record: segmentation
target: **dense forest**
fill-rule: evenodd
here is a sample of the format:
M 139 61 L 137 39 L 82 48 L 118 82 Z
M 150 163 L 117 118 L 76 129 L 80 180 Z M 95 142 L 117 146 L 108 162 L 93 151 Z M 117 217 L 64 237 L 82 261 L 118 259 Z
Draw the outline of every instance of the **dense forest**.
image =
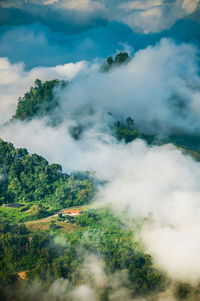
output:
M 29 91 L 27 91 L 23 97 L 18 99 L 18 103 L 15 115 L 13 116 L 12 120 L 19 120 L 28 121 L 34 118 L 39 118 L 47 116 L 51 118 L 51 125 L 54 126 L 59 123 L 59 118 L 55 117 L 54 111 L 59 105 L 59 100 L 55 94 L 53 89 L 57 88 L 61 89 L 65 88 L 68 82 L 56 80 L 42 82 L 38 78 L 35 82 L 35 87 L 31 87 Z M 140 132 L 136 127 L 132 118 L 133 117 L 127 117 L 126 121 L 121 120 L 121 121 L 113 119 L 113 123 L 110 127 L 110 133 L 119 141 L 123 140 L 128 143 L 138 138 L 143 139 L 149 143 L 152 143 L 154 140 L 154 136 Z M 112 61 L 110 56 L 106 61 L 103 65 L 102 69 L 107 65 L 115 67 L 128 62 L 130 58 L 126 52 L 124 53 L 119 53 Z M 71 127 L 70 132 L 74 139 L 80 139 L 84 131 L 87 127 L 82 124 L 80 119 L 77 126 Z M 91 107 L 86 113 L 91 110 L 92 113 L 93 109 Z M 83 114 L 82 119 L 86 118 Z
M 16 294 L 16 290 L 20 290 L 23 281 L 18 278 L 17 274 L 22 271 L 27 271 L 26 276 L 26 283 L 27 285 L 37 279 L 42 286 L 43 282 L 46 290 L 58 278 L 68 279 L 72 286 L 83 284 L 88 282 L 87 275 L 82 271 L 85 260 L 92 256 L 101 259 L 105 273 L 105 277 L 109 278 L 115 273 L 124 273 L 128 276 L 127 287 L 133 296 L 145 295 L 150 292 L 158 292 L 164 289 L 167 281 L 164 275 L 153 267 L 152 259 L 150 255 L 144 253 L 134 240 L 134 234 L 117 218 L 107 209 L 92 209 L 77 217 L 66 224 L 63 218 L 58 218 L 53 220 L 46 225 L 47 230 L 37 229 L 33 230 L 33 227 L 21 225 L 11 225 L 4 221 L 0 222 L 0 229 L 1 233 L 0 244 L 1 253 L 0 258 L 1 300 L 23 300 L 27 294 L 27 287 L 21 295 Z M 96 289 L 101 289 L 101 300 L 107 300 L 108 296 L 112 294 L 115 288 L 108 284 Z M 12 285 L 12 289 L 10 291 L 10 285 Z
M 143 252 L 141 248 L 134 240 L 134 233 L 129 230 L 126 225 L 113 215 L 109 209 L 88 209 L 82 215 L 72 218 L 60 215 L 49 220 L 44 224 L 37 223 L 35 229 L 31 222 L 24 224 L 15 224 L 15 222 L 36 220 L 52 213 L 56 210 L 66 207 L 87 204 L 92 198 L 94 191 L 94 185 L 89 176 L 85 174 L 71 175 L 64 174 L 60 165 L 56 164 L 49 165 L 44 158 L 35 154 L 29 155 L 27 149 L 15 149 L 12 144 L 0 140 L 0 162 L 2 179 L 0 188 L 1 202 L 5 204 L 1 212 L 0 230 L 1 234 L 0 243 L 1 256 L 0 260 L 1 300 L 24 300 L 28 292 L 28 285 L 36 280 L 41 286 L 45 285 L 46 292 L 54 281 L 59 278 L 68 279 L 73 287 L 89 281 L 82 271 L 83 262 L 91 255 L 102 259 L 106 277 L 110 277 L 115 273 L 124 272 L 128 278 L 127 287 L 133 296 L 143 295 L 152 292 L 158 292 L 163 290 L 166 284 L 165 275 L 154 268 L 151 256 Z M 101 300 L 107 300 L 108 296 L 113 293 L 114 288 L 108 285 L 101 287 Z M 13 209 L 17 214 L 10 222 L 5 213 Z M 22 271 L 26 271 L 26 282 L 24 283 L 17 274 Z M 19 208 L 6 208 L 11 203 L 23 205 Z M 66 243 L 55 243 L 60 239 Z M 21 219 L 16 218 L 23 215 Z
M 12 121 L 17 120 L 28 121 L 34 118 L 48 117 L 50 121 L 51 126 L 56 126 L 62 121 L 59 113 L 55 113 L 55 109 L 60 106 L 59 99 L 56 95 L 56 89 L 63 89 L 70 84 L 69 82 L 61 80 L 54 80 L 42 82 L 40 79 L 35 79 L 35 86 L 30 88 L 30 90 L 25 93 L 24 96 L 19 98 L 15 114 L 12 119 Z M 200 159 L 199 153 L 200 151 L 200 137 L 197 133 L 193 135 L 185 132 L 174 132 L 173 134 L 157 136 L 150 133 L 140 131 L 134 121 L 134 116 L 127 116 L 126 121 L 122 118 L 119 120 L 109 112 L 105 112 L 105 114 L 110 114 L 113 118 L 113 122 L 110 126 L 110 133 L 119 141 L 124 141 L 128 143 L 138 138 L 143 139 L 149 144 L 154 144 L 159 145 L 167 143 L 172 143 L 181 148 L 187 153 L 191 154 L 196 160 Z M 103 73 L 113 69 L 114 68 L 127 63 L 131 60 L 129 56 L 126 52 L 121 52 L 114 57 L 116 58 L 108 57 L 102 66 Z M 90 108 L 80 116 L 77 115 L 77 125 L 71 127 L 70 132 L 74 139 L 80 139 L 82 135 L 87 128 L 82 121 L 82 119 L 84 120 L 86 114 L 93 112 L 94 108 Z
M 36 154 L 29 155 L 27 149 L 15 149 L 13 145 L 0 139 L 0 173 L 2 176 L 0 190 L 0 204 L 19 203 L 29 208 L 32 204 L 37 204 L 44 208 L 45 206 L 51 210 L 57 210 L 66 207 L 78 205 L 82 205 L 89 202 L 92 197 L 94 189 L 94 185 L 88 174 L 80 174 L 68 175 L 62 172 L 62 167 L 58 164 L 50 164 L 42 157 Z
M 58 100 L 54 92 L 56 87 L 57 88 L 63 89 L 69 83 L 67 82 L 62 80 L 62 81 L 57 80 L 45 81 L 43 84 L 42 81 L 36 78 L 35 83 L 35 87 L 31 87 L 29 91 L 25 93 L 24 97 L 18 99 L 18 103 L 15 115 L 13 117 L 14 120 L 30 120 L 35 117 L 42 117 L 48 115 L 50 115 L 54 109 L 58 106 Z
M 30 90 L 26 92 L 24 96 L 19 98 L 17 108 L 15 113 L 12 119 L 15 120 L 25 120 L 27 121 L 32 119 L 35 117 L 40 118 L 46 116 L 51 116 L 53 119 L 52 113 L 59 104 L 59 100 L 55 92 L 56 89 L 63 89 L 70 83 L 67 81 L 55 79 L 55 80 L 46 81 L 43 83 L 39 78 L 34 81 L 35 86 L 30 88 Z M 114 67 L 118 67 L 123 64 L 128 63 L 130 59 L 129 55 L 125 52 L 121 52 L 114 57 L 114 60 L 110 55 L 100 69 L 105 73 Z
M 125 299 L 150 296 L 151 300 L 170 286 L 173 288 L 173 295 L 178 300 L 184 300 L 191 297 L 198 298 L 199 292 L 197 288 L 182 282 L 174 282 L 168 278 L 166 274 L 155 265 L 151 256 L 137 238 L 141 225 L 150 223 L 148 218 L 132 221 L 130 228 L 127 217 L 115 216 L 109 208 L 93 208 L 93 198 L 98 185 L 88 172 L 68 174 L 63 173 L 61 165 L 55 163 L 50 165 L 47 160 L 37 154 L 29 154 L 27 150 L 23 148 L 16 149 L 11 143 L 0 140 L 0 219 L 0 299 L 10 301 L 35 300 L 36 295 L 40 296 L 38 300 L 63 300 L 61 294 L 52 293 L 52 287 L 58 279 L 63 281 L 67 280 L 69 287 L 67 293 L 69 300 L 73 300 L 71 292 L 81 285 L 90 285 L 99 297 L 99 301 L 107 301 L 112 299 L 116 291 L 126 288 Z M 35 85 L 19 99 L 15 115 L 10 122 L 18 120 L 27 122 L 34 118 L 48 117 L 52 118 L 55 108 L 59 107 L 59 100 L 56 95 L 56 89 L 64 89 L 69 82 L 56 80 L 42 82 L 37 78 Z M 116 143 L 128 144 L 136 139 L 143 139 L 149 146 L 160 145 L 170 142 L 180 147 L 185 154 L 189 154 L 196 160 L 200 160 L 199 147 L 200 147 L 199 138 L 184 134 L 165 137 L 157 137 L 151 134 L 141 132 L 137 127 L 132 117 L 118 120 L 110 113 L 104 112 L 113 117 L 113 122 L 109 126 L 109 133 L 116 139 Z M 120 53 L 115 58 L 109 57 L 101 68 L 101 72 L 107 72 L 120 65 L 128 63 L 130 59 L 127 53 Z M 100 261 L 104 280 L 102 285 L 95 281 L 87 266 L 89 260 Z M 85 129 L 80 119 L 78 125 L 70 128 L 71 135 L 76 141 L 81 140 Z M 64 216 L 60 213 L 61 209 L 75 206 L 84 212 L 76 217 Z M 30 286 L 34 293 L 30 295 Z M 22 280 L 21 271 L 25 275 Z M 56 123 L 50 125 L 56 127 Z
M 10 0 L 0 0 L 0 301 L 200 301 L 200 126 L 200 0 Z

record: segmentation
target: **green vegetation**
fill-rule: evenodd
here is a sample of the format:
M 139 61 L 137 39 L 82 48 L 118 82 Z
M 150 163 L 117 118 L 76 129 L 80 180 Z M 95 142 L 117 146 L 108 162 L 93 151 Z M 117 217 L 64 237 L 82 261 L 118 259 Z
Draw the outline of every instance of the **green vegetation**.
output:
M 59 104 L 58 99 L 54 92 L 56 88 L 63 89 L 69 82 L 56 80 L 46 81 L 43 83 L 37 78 L 35 82 L 35 87 L 31 87 L 29 91 L 25 93 L 24 97 L 18 99 L 18 104 L 15 115 L 13 116 L 13 120 L 19 119 L 28 121 L 34 118 L 38 118 L 46 116 L 51 116 L 51 125 L 55 125 L 59 123 L 58 117 L 53 116 L 53 111 Z M 165 138 L 159 139 L 153 135 L 140 132 L 135 125 L 132 118 L 128 117 L 125 121 L 116 121 L 111 128 L 111 133 L 115 136 L 118 141 L 125 141 L 126 144 L 138 138 L 143 139 L 149 144 L 159 144 L 172 143 L 182 148 L 184 152 L 189 154 L 196 160 L 200 161 L 200 136 L 196 135 L 187 135 L 182 133 L 171 135 Z M 129 62 L 130 58 L 126 52 L 117 54 L 115 58 L 108 57 L 101 70 L 108 71 L 112 68 L 120 65 Z M 85 128 L 81 123 L 70 129 L 71 136 L 76 140 L 80 139 L 81 136 L 85 129 Z
M 0 241 L 0 278 L 2 299 L 9 295 L 12 291 L 11 287 L 18 288 L 20 284 L 16 276 L 19 271 L 27 271 L 27 281 L 31 282 L 36 280 L 43 284 L 47 287 L 51 285 L 54 280 L 61 277 L 70 280 L 72 287 L 86 282 L 87 280 L 82 270 L 84 262 L 91 255 L 96 256 L 102 262 L 105 275 L 112 277 L 113 274 L 123 272 L 127 274 L 127 287 L 133 296 L 144 295 L 153 292 L 161 291 L 164 289 L 166 282 L 164 275 L 156 269 L 153 265 L 151 256 L 144 253 L 134 239 L 134 233 L 127 228 L 124 224 L 107 209 L 91 209 L 76 217 L 67 223 L 60 221 L 49 223 L 49 229 L 45 230 L 35 230 L 30 226 L 28 229 L 22 225 L 11 225 L 6 222 L 0 222 L 0 229 L 1 234 Z M 105 286 L 101 288 L 102 290 L 102 296 L 101 300 L 107 300 L 105 295 L 113 292 L 113 288 Z M 14 294 L 11 300 L 15 300 Z
M 196 295 L 197 293 L 197 292 L 194 287 L 193 288 L 190 284 L 186 283 L 177 283 L 175 287 L 174 294 L 178 301 L 179 300 L 187 300 L 191 297 Z
M 17 107 L 15 115 L 14 114 L 13 119 L 26 120 L 30 120 L 34 118 L 35 117 L 42 117 L 48 115 L 50 115 L 54 109 L 58 106 L 58 100 L 54 93 L 54 89 L 59 87 L 60 89 L 64 88 L 67 84 L 67 82 L 65 81 L 54 80 L 46 81 L 43 84 L 40 79 L 36 79 L 35 82 L 35 87 L 31 87 L 29 91 L 25 93 L 24 97 L 20 98 L 19 98 Z
M 130 298 L 145 296 L 151 297 L 165 289 L 169 281 L 166 276 L 154 266 L 151 255 L 145 253 L 140 243 L 136 241 L 137 233 L 141 229 L 142 220 L 134 220 L 134 225 L 131 229 L 108 209 L 83 209 L 84 213 L 77 216 L 65 216 L 61 212 L 57 215 L 46 218 L 61 209 L 76 206 L 82 206 L 91 202 L 94 192 L 94 183 L 88 173 L 78 173 L 70 175 L 62 172 L 62 167 L 58 164 L 49 164 L 46 159 L 36 154 L 30 155 L 26 149 L 21 148 L 17 149 L 11 144 L 0 139 L 0 208 L 0 300 L 22 301 L 32 297 L 27 292 L 36 283 L 42 287 L 39 300 L 46 300 L 43 291 L 49 292 L 51 286 L 57 279 L 67 279 L 72 290 L 79 285 L 88 283 L 88 274 L 84 272 L 84 264 L 90 256 L 95 256 L 101 264 L 106 281 L 98 290 L 99 301 L 113 300 L 113 294 L 119 285 L 129 291 Z M 67 82 L 55 80 L 43 83 L 37 79 L 34 86 L 19 101 L 14 119 L 24 120 L 51 115 L 54 109 L 59 105 L 54 93 L 54 88 L 62 88 L 66 86 Z M 149 144 L 162 144 L 171 142 L 180 147 L 183 152 L 192 156 L 196 160 L 200 160 L 200 136 L 176 135 L 160 139 L 154 136 L 141 133 L 136 127 L 133 119 L 129 117 L 125 120 L 118 120 L 110 128 L 111 134 L 119 141 L 129 143 L 138 138 L 143 139 Z M 190 300 L 194 297 L 198 301 L 199 291 L 186 283 L 175 283 L 174 294 L 177 300 Z M 129 62 L 130 58 L 127 53 L 119 53 L 115 58 L 109 57 L 102 67 L 102 71 L 106 72 L 122 64 Z M 72 137 L 76 140 L 81 139 L 82 132 L 88 128 L 81 125 L 81 119 L 80 124 L 70 129 Z M 26 271 L 26 281 L 20 280 L 17 274 L 22 271 Z M 116 285 L 111 285 L 117 274 L 120 279 Z M 92 285 L 92 275 L 88 284 Z M 52 297 L 54 301 L 61 299 Z
M 121 122 L 119 121 L 115 122 L 113 127 L 111 129 L 113 134 L 119 142 L 120 141 L 125 141 L 125 143 L 129 143 L 138 138 L 143 139 L 148 143 L 150 144 L 154 142 L 154 138 L 155 139 L 153 135 L 149 135 L 142 133 L 136 129 L 134 121 L 131 117 L 128 117 L 125 122 Z
M 15 223 L 24 222 L 30 219 L 33 219 L 30 216 L 29 212 L 24 212 L 17 208 L 5 208 L 1 206 L 0 207 L 0 220 L 5 220 L 11 223 Z
M 62 172 L 62 167 L 58 164 L 50 164 L 42 157 L 35 154 L 29 155 L 26 149 L 15 149 L 13 145 L 0 139 L 0 173 L 2 176 L 0 190 L 0 204 L 15 203 L 34 205 L 41 205 L 42 207 L 47 206 L 53 210 L 57 210 L 66 207 L 85 204 L 89 202 L 93 196 L 94 186 L 88 175 L 84 174 L 68 175 Z M 33 214 L 35 217 L 40 215 L 40 209 L 32 207 Z
M 101 71 L 106 72 L 110 71 L 113 67 L 117 67 L 121 65 L 125 64 L 129 62 L 131 58 L 129 56 L 127 52 L 121 52 L 117 54 L 114 59 L 112 58 L 114 57 L 110 56 L 106 59 L 106 62 L 102 65 L 101 70 Z
M 119 141 L 124 141 L 125 143 L 129 143 L 133 141 L 138 138 L 144 140 L 147 144 L 154 145 L 163 145 L 167 143 L 171 143 L 173 144 L 182 151 L 185 155 L 189 155 L 196 161 L 200 161 L 200 137 L 197 135 L 192 136 L 192 135 L 181 134 L 179 135 L 172 135 L 168 137 L 162 138 L 158 138 L 157 136 L 143 133 L 138 130 L 135 125 L 134 120 L 130 117 L 129 117 L 124 121 L 119 121 L 115 122 L 113 126 L 111 128 L 111 132 L 115 138 Z
M 35 87 L 31 87 L 29 91 L 25 93 L 24 97 L 18 99 L 18 104 L 15 115 L 13 116 L 13 120 L 19 119 L 27 121 L 37 117 L 51 116 L 51 125 L 56 125 L 59 121 L 57 117 L 53 116 L 53 111 L 59 104 L 54 92 L 56 88 L 63 89 L 69 82 L 56 80 L 46 81 L 43 83 L 37 78 L 35 82 Z M 112 125 L 111 129 L 111 133 L 115 136 L 118 141 L 125 141 L 126 144 L 138 138 L 143 139 L 149 144 L 159 144 L 172 143 L 181 148 L 186 153 L 191 155 L 195 160 L 200 161 L 200 135 L 192 135 L 181 133 L 174 134 L 164 138 L 158 138 L 154 135 L 143 133 L 138 130 L 132 118 L 128 117 L 125 121 L 119 120 Z M 108 71 L 112 68 L 120 65 L 129 62 L 130 58 L 126 52 L 117 54 L 115 58 L 108 57 L 102 68 L 103 71 Z M 70 129 L 71 136 L 76 140 L 80 139 L 81 136 L 85 129 L 81 123 Z
M 159 291 L 163 289 L 165 284 L 165 276 L 153 267 L 152 259 L 150 255 L 144 253 L 137 243 L 134 240 L 134 233 L 127 228 L 124 224 L 107 209 L 100 209 L 96 210 L 92 209 L 77 217 L 75 221 L 87 231 L 87 240 L 84 241 L 85 247 L 88 251 L 96 254 L 100 253 L 103 257 L 105 264 L 105 268 L 108 273 L 110 272 L 114 273 L 118 270 L 127 270 L 130 283 L 130 288 L 134 293 L 136 295 L 143 295 L 152 291 Z

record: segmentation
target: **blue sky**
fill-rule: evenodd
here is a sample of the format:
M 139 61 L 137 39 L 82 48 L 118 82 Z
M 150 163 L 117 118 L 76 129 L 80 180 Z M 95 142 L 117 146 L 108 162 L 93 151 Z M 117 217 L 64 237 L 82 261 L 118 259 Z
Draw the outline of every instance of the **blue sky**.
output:
M 0 0 L 0 57 L 7 57 L 12 63 L 19 62 L 24 62 L 27 70 L 37 66 L 50 66 L 83 60 L 91 61 L 97 59 L 103 59 L 110 55 L 114 55 L 117 51 L 127 50 L 132 55 L 140 49 L 144 49 L 149 45 L 153 45 L 164 37 L 172 38 L 177 42 L 183 41 L 186 42 L 199 43 L 200 35 L 199 12 L 199 0 L 154 0 L 126 1 L 118 0 L 112 1 L 100 0 L 96 1 L 90 0 L 46 0 L 41 1 L 33 0 L 5 0 Z

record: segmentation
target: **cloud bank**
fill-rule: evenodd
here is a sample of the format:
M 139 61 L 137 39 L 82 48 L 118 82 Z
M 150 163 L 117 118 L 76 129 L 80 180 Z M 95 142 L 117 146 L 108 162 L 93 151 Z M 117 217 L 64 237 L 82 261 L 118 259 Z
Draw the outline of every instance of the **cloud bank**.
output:
M 68 172 L 76 170 L 88 170 L 92 172 L 94 177 L 108 182 L 100 189 L 97 199 L 101 201 L 103 205 L 108 204 L 117 212 L 129 214 L 130 218 L 153 216 L 153 221 L 145 224 L 142 233 L 142 239 L 148 252 L 153 255 L 156 264 L 166 271 L 172 279 L 197 283 L 200 278 L 200 267 L 198 262 L 200 247 L 199 235 L 200 227 L 200 212 L 199 208 L 200 200 L 199 178 L 200 174 L 200 163 L 194 162 L 191 158 L 184 155 L 172 145 L 159 146 L 149 148 L 143 141 L 139 140 L 128 144 L 117 144 L 115 140 L 106 135 L 99 135 L 89 130 L 82 141 L 76 142 L 69 136 L 66 123 L 62 128 L 56 129 L 48 128 L 39 121 L 33 121 L 28 124 L 16 124 L 9 128 L 8 132 L 4 130 L 0 132 L 2 138 L 12 142 L 19 147 L 27 147 L 32 153 L 36 152 L 43 155 L 51 162 L 57 162 L 62 164 L 64 170 Z
M 70 89 L 63 91 L 61 96 L 63 106 L 62 109 L 67 111 L 75 109 L 74 107 L 81 107 L 86 105 L 90 107 L 112 113 L 119 118 L 122 117 L 132 116 L 140 129 L 147 132 L 159 134 L 167 134 L 181 131 L 183 132 L 194 133 L 200 130 L 199 113 L 200 79 L 198 74 L 199 70 L 198 61 L 198 53 L 196 47 L 189 44 L 176 45 L 172 40 L 164 39 L 154 47 L 149 47 L 136 53 L 130 63 L 109 73 L 105 74 L 97 72 L 92 74 L 86 78 L 80 78 L 71 85 Z
M 127 155 L 122 156 L 116 160 L 119 168 L 110 182 L 100 192 L 99 199 L 112 205 L 115 210 L 119 212 L 126 211 L 129 216 L 148 216 L 150 213 L 153 217 L 152 224 L 148 223 L 144 226 L 142 236 L 144 242 L 148 250 L 154 257 L 156 263 L 166 271 L 171 278 L 191 282 L 199 281 L 200 277 L 200 266 L 198 262 L 200 247 L 200 243 L 198 234 L 200 230 L 200 209 L 199 211 L 200 199 L 199 179 L 200 173 L 200 164 L 195 162 L 189 157 L 184 156 L 180 151 L 170 145 L 149 148 L 139 141 L 132 144 L 128 149 L 124 150 Z M 111 157 L 113 161 L 116 157 Z
M 109 134 L 109 120 L 103 119 L 104 113 L 111 111 L 118 118 L 132 116 L 140 129 L 159 134 L 168 134 L 174 131 L 180 131 L 188 133 L 195 133 L 199 131 L 199 116 L 200 82 L 199 77 L 198 52 L 195 46 L 188 44 L 177 44 L 171 40 L 164 39 L 154 47 L 149 47 L 136 53 L 130 63 L 105 74 L 98 71 L 100 64 L 92 65 L 82 62 L 49 68 L 40 67 L 25 71 L 22 64 L 12 64 L 5 58 L 1 58 L 1 67 L 2 105 L 6 96 L 5 111 L 11 112 L 9 105 L 16 105 L 16 96 L 27 88 L 35 78 L 48 79 L 55 78 L 73 79 L 71 86 L 59 94 L 64 123 L 54 128 L 47 126 L 45 120 L 34 120 L 27 123 L 15 122 L 0 128 L 0 137 L 12 142 L 18 147 L 27 147 L 31 153 L 35 152 L 44 156 L 51 162 L 57 162 L 62 164 L 64 171 L 70 172 L 76 170 L 88 170 L 95 173 L 95 178 L 107 181 L 100 191 L 97 198 L 112 206 L 114 210 L 127 211 L 131 217 L 138 216 L 144 217 L 153 212 L 153 222 L 143 227 L 142 237 L 147 249 L 153 254 L 156 262 L 173 278 L 185 281 L 195 282 L 200 280 L 200 267 L 198 263 L 200 248 L 200 242 L 198 238 L 200 227 L 200 212 L 199 208 L 200 192 L 199 185 L 200 165 L 189 157 L 183 155 L 181 151 L 170 145 L 149 147 L 143 142 L 139 140 L 129 144 L 119 143 Z M 84 107 L 91 108 L 100 115 L 95 115 L 96 122 L 86 131 L 81 139 L 77 141 L 73 140 L 70 134 L 70 126 L 76 124 L 79 118 L 79 113 Z
M 113 0 L 79 0 L 75 1 L 71 0 L 62 0 L 54 1 L 50 0 L 36 1 L 34 0 L 27 2 L 23 0 L 14 1 L 10 0 L 8 1 L 2 1 L 0 5 L 4 8 L 16 7 L 19 9 L 30 12 L 29 7 L 34 7 L 34 14 L 40 16 L 39 9 L 48 7 L 52 11 L 64 10 L 65 13 L 78 13 L 84 23 L 86 19 L 90 21 L 99 18 L 108 21 L 113 21 L 121 22 L 129 26 L 132 30 L 137 31 L 137 30 L 145 33 L 152 32 L 158 32 L 171 26 L 178 20 L 187 16 L 197 11 L 199 7 L 199 0 L 150 0 L 135 1 Z
M 34 68 L 29 71 L 24 71 L 24 64 L 22 63 L 11 64 L 7 58 L 0 58 L 0 105 L 1 109 L 0 124 L 1 125 L 8 121 L 12 116 L 15 112 L 17 104 L 18 98 L 24 94 L 30 87 L 34 85 L 35 79 L 39 78 L 44 81 L 54 79 L 60 79 L 71 80 L 82 73 L 82 74 L 86 75 L 90 69 L 95 68 L 95 64 L 91 68 L 88 63 L 84 61 L 75 63 L 76 64 L 71 63 L 63 65 L 59 65 L 54 67 L 38 67 Z
M 198 133 L 200 128 L 199 117 L 200 82 L 198 60 L 198 51 L 192 44 L 177 44 L 170 40 L 164 39 L 154 47 L 149 47 L 136 53 L 130 63 L 119 68 L 114 69 L 108 73 L 99 73 L 100 65 L 81 62 L 74 64 L 69 64 L 46 68 L 39 67 L 31 69 L 29 72 L 25 71 L 22 64 L 10 64 L 7 59 L 1 58 L 1 85 L 1 101 L 4 112 L 1 123 L 5 122 L 14 112 L 18 97 L 23 95 L 37 77 L 43 80 L 56 78 L 72 80 L 72 84 L 59 94 L 61 109 L 57 111 L 64 121 L 62 125 L 56 128 L 47 128 L 43 120 L 25 124 L 10 124 L 1 129 L 1 134 L 7 140 L 14 138 L 14 143 L 18 140 L 23 144 L 25 132 L 29 137 L 34 137 L 36 132 L 41 132 L 41 141 L 43 135 L 47 137 L 53 137 L 59 146 L 59 141 L 70 139 L 69 126 L 87 122 L 90 126 L 90 130 L 86 132 L 82 140 L 95 139 L 99 137 L 105 141 L 114 139 L 109 137 L 109 124 L 114 121 L 105 114 L 110 112 L 118 119 L 126 119 L 129 115 L 133 117 L 138 128 L 148 133 L 154 133 L 161 136 L 179 132 L 192 134 Z M 60 151 L 60 155 L 55 157 L 55 161 L 62 161 Z M 76 160 L 82 166 L 85 160 Z M 53 135 L 45 135 L 45 131 L 50 131 Z M 93 110 L 93 116 L 89 113 L 88 108 Z M 77 145 L 73 143 L 69 141 L 69 145 Z M 45 152 L 44 156 L 50 157 Z M 20 132 L 20 126 L 24 128 Z

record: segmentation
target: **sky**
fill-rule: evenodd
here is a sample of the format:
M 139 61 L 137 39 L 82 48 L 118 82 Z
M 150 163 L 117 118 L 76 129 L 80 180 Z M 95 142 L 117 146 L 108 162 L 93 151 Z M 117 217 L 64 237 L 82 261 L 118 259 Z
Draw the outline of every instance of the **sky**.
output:
M 101 199 L 115 210 L 128 211 L 129 217 L 145 217 L 152 213 L 154 218 L 151 225 L 143 228 L 141 237 L 147 250 L 152 254 L 156 264 L 167 272 L 172 279 L 197 283 L 200 278 L 200 266 L 199 262 L 200 242 L 199 238 L 200 224 L 200 190 L 199 186 L 200 164 L 171 144 L 160 146 L 148 146 L 143 140 L 137 140 L 129 144 L 119 143 L 110 135 L 109 126 L 115 119 L 125 120 L 128 116 L 132 116 L 139 130 L 162 137 L 167 137 L 175 132 L 187 135 L 200 135 L 200 67 L 199 63 L 200 51 L 200 1 L 195 0 L 52 0 L 0 0 L 0 137 L 6 141 L 10 141 L 17 147 L 26 147 L 30 153 L 37 153 L 43 156 L 51 163 L 60 163 L 67 174 L 79 170 L 92 172 L 95 178 L 107 183 L 99 189 L 95 198 L 98 203 Z M 60 104 L 60 109 L 54 113 L 62 117 L 63 122 L 56 127 L 50 126 L 47 118 L 33 120 L 29 122 L 8 122 L 15 112 L 18 100 L 33 84 L 37 77 L 43 81 L 57 78 L 71 81 L 70 86 L 56 93 Z M 127 51 L 131 58 L 129 63 L 106 73 L 100 72 L 101 65 L 109 55 L 115 56 L 120 51 Z M 80 119 L 86 129 L 80 141 L 75 141 L 70 134 L 70 127 L 79 125 Z M 93 114 L 88 113 L 88 108 L 92 108 Z
M 0 0 L 0 57 L 8 57 L 11 62 L 24 62 L 27 69 L 29 69 L 39 65 L 44 66 L 53 66 L 70 62 L 75 62 L 81 60 L 89 60 L 102 59 L 121 50 L 128 48 L 131 53 L 147 47 L 149 45 L 153 45 L 163 37 L 171 37 L 179 41 L 194 41 L 198 43 L 200 38 L 199 11 L 199 0 L 144 0 L 140 1 L 82 0 L 42 1 Z

